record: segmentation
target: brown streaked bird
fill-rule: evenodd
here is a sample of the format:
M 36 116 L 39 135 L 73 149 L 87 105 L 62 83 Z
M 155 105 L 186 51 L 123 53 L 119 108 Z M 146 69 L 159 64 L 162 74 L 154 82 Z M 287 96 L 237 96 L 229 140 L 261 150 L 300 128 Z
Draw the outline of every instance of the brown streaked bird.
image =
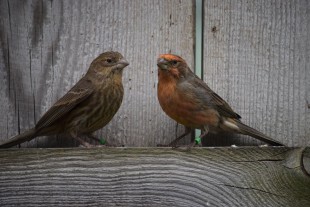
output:
M 180 139 L 190 133 L 191 129 L 201 129 L 203 132 L 200 137 L 202 138 L 209 133 L 228 132 L 249 135 L 253 137 L 269 144 L 278 146 L 283 144 L 246 125 L 240 121 L 240 116 L 232 110 L 228 103 L 208 87 L 208 85 L 194 74 L 190 69 L 184 59 L 176 55 L 170 54 L 161 54 L 157 61 L 158 69 L 158 100 L 164 112 L 173 119 L 186 127 L 186 132 L 170 143 L 169 146 L 175 146 Z M 189 147 L 193 146 L 195 143 L 193 140 Z
M 113 117 L 118 110 L 122 102 L 124 92 L 122 82 L 122 77 L 123 69 L 129 64 L 119 52 L 106 52 L 101 54 L 95 59 L 92 62 L 86 74 L 61 98 L 46 112 L 38 122 L 35 127 L 25 132 L 0 143 L 0 148 L 8 148 L 32 139 L 38 136 L 61 134 L 66 134 L 78 140 L 83 145 L 87 147 L 93 146 L 81 138 L 81 136 L 86 136 L 93 139 L 98 140 L 92 133 L 97 130 L 105 126 Z

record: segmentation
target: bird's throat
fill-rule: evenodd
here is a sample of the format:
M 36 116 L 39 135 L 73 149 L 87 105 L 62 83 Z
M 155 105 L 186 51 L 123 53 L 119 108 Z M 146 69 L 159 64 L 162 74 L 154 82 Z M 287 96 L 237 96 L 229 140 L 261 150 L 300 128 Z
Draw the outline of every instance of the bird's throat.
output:
M 158 77 L 159 81 L 161 81 L 167 83 L 172 82 L 176 83 L 179 78 L 179 72 L 178 70 L 173 68 L 174 69 L 167 70 L 163 70 L 159 69 L 158 73 Z
M 170 72 L 161 71 L 159 74 L 158 91 L 158 97 L 159 101 L 162 106 L 164 105 L 171 104 L 169 103 L 171 99 L 175 94 L 177 81 L 168 73 Z

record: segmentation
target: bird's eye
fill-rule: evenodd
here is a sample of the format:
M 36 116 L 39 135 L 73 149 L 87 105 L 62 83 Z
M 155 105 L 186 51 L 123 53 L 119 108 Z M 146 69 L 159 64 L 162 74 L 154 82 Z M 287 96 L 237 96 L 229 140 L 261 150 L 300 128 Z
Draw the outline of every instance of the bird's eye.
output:
M 174 61 L 171 62 L 173 66 L 177 65 L 178 62 L 174 60 Z
M 108 58 L 110 59 L 106 59 L 106 61 L 107 63 L 111 63 L 112 61 L 112 59 Z

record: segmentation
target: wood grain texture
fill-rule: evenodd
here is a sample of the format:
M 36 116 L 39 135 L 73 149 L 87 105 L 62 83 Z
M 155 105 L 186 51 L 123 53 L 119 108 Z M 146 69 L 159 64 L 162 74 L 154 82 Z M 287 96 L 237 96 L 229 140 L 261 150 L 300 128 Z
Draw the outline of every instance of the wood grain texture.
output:
M 310 205 L 310 178 L 300 167 L 303 148 L 268 148 L 249 147 L 245 148 L 195 148 L 190 152 L 160 148 L 115 148 L 75 149 L 44 149 L 0 150 L 0 206 L 13 206 L 17 205 L 30 206 L 135 206 L 242 206 L 250 207 L 263 206 L 287 206 L 304 207 Z
M 173 52 L 185 57 L 193 67 L 193 51 L 193 1 L 179 0 L 166 1 L 162 0 L 141 0 L 125 1 L 121 0 L 63 1 L 34 1 L 0 0 L 0 80 L 0 98 L 0 140 L 6 139 L 33 126 L 55 101 L 68 91 L 85 73 L 90 63 L 96 56 L 105 51 L 112 50 L 121 52 L 130 63 L 124 72 L 123 78 L 125 94 L 122 106 L 110 124 L 96 134 L 110 141 L 128 146 L 155 146 L 159 143 L 168 143 L 175 138 L 175 123 L 162 112 L 157 100 L 157 72 L 156 59 L 159 54 Z M 64 139 L 60 136 L 47 139 L 40 138 L 23 145 L 29 147 L 37 147 L 74 146 L 72 139 Z M 182 133 L 183 129 L 179 127 L 178 135 Z
M 305 171 L 310 175 L 310 148 L 306 148 L 303 152 L 303 158 L 302 156 L 303 162 L 303 166 Z
M 310 58 L 310 2 L 306 0 L 283 0 L 279 1 L 273 0 L 227 0 L 223 1 L 207 0 L 204 6 L 204 79 L 210 87 L 229 103 L 237 113 L 241 114 L 243 122 L 280 141 L 289 146 L 310 146 L 310 100 L 310 71 L 308 62 Z M 208 145 L 253 144 L 257 143 L 253 139 L 243 136 L 230 136 L 224 135 L 219 137 L 212 136 L 206 141 Z

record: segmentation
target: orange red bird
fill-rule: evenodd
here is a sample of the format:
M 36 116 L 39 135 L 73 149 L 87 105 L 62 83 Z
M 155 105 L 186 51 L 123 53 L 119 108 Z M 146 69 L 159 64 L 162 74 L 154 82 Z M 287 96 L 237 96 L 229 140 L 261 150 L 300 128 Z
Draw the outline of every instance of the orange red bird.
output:
M 190 129 L 201 129 L 203 132 L 200 137 L 204 137 L 209 133 L 215 133 L 223 131 L 248 135 L 272 145 L 282 145 L 281 143 L 246 125 L 240 121 L 240 116 L 232 110 L 228 103 L 208 87 L 208 85 L 195 75 L 190 69 L 184 59 L 176 55 L 170 54 L 161 54 L 157 61 L 158 69 L 158 100 L 164 112 L 170 117 L 179 123 L 187 127 L 186 132 L 168 145 L 175 146 L 180 139 L 190 133 Z M 192 140 L 190 147 L 194 145 L 196 141 Z

